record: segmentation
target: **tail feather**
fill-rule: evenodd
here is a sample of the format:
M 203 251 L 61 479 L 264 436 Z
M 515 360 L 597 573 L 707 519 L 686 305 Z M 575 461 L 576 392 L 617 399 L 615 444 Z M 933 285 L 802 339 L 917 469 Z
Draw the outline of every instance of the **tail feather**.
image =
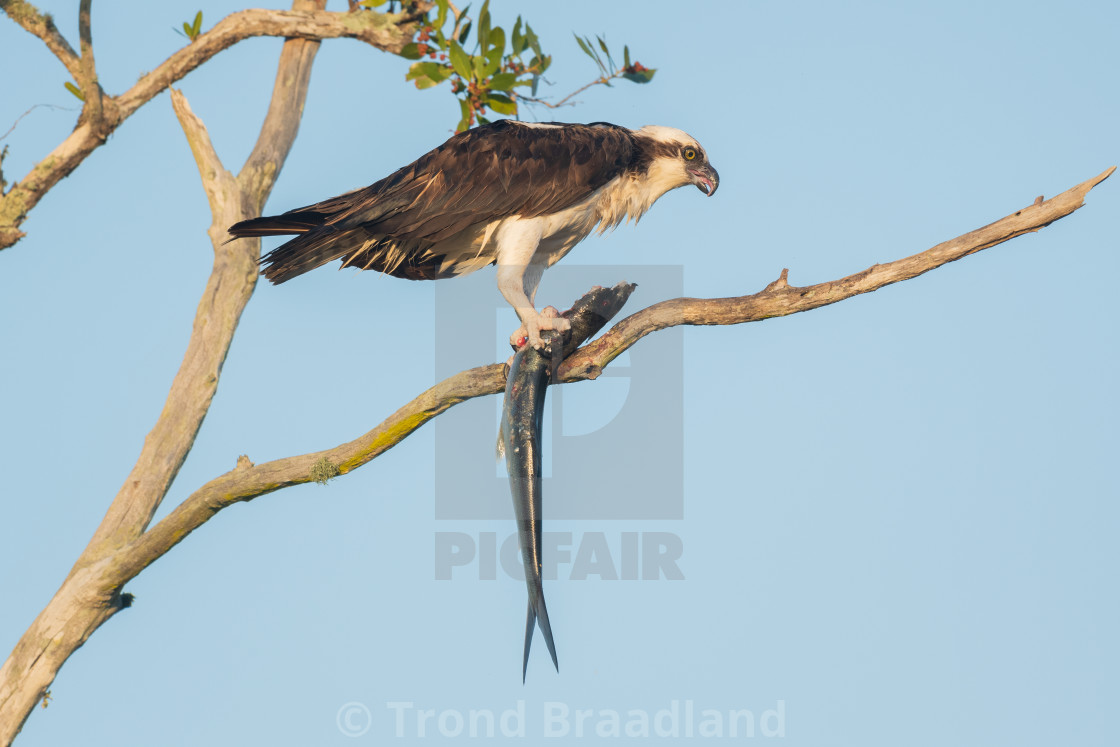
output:
M 322 214 L 307 212 L 295 212 L 274 216 L 264 216 L 239 222 L 230 227 L 228 231 L 233 238 L 257 237 L 277 235 L 300 234 L 308 232 L 322 225 L 324 216 Z
M 308 233 L 304 233 L 277 247 L 262 257 L 261 262 L 263 275 L 274 284 L 279 284 L 347 255 L 353 251 L 360 242 L 357 236 L 348 238 L 331 226 L 325 226 Z
M 355 241 L 340 240 L 342 232 L 330 225 L 324 225 L 329 215 L 314 210 L 300 210 L 273 216 L 264 216 L 239 222 L 227 229 L 232 239 L 297 234 L 294 238 L 271 251 L 261 259 L 262 275 L 275 284 L 279 284 L 347 254 L 354 248 Z

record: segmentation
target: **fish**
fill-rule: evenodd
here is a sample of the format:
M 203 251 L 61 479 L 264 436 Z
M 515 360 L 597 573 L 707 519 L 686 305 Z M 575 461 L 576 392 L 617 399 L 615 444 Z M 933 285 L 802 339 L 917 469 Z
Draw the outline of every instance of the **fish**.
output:
M 528 594 L 528 603 L 523 654 L 523 684 L 526 680 L 528 659 L 535 628 L 539 627 L 555 668 L 559 671 L 555 645 L 544 596 L 542 578 L 542 521 L 543 479 L 541 453 L 541 426 L 547 387 L 555 381 L 560 363 L 586 340 L 599 331 L 623 306 L 635 288 L 636 284 L 620 283 L 611 288 L 595 287 L 576 302 L 570 310 L 559 315 L 569 320 L 570 330 L 542 334 L 543 347 L 538 350 L 529 345 L 522 346 L 512 359 L 506 385 L 497 453 L 505 455 Z M 550 307 L 541 313 L 555 317 L 558 312 Z

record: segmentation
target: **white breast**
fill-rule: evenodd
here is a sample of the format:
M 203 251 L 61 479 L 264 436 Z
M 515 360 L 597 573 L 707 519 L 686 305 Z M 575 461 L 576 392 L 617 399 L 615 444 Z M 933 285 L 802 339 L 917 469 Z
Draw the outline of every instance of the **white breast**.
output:
M 623 175 L 612 180 L 580 202 L 555 214 L 530 218 L 515 216 L 478 226 L 434 248 L 434 253 L 445 253 L 444 268 L 455 266 L 457 275 L 473 271 L 496 259 L 499 264 L 523 265 L 534 264 L 553 265 L 567 254 L 577 244 L 598 228 L 600 234 L 630 219 L 638 221 L 665 192 L 690 182 L 680 165 L 659 159 L 652 164 L 648 173 L 641 179 Z

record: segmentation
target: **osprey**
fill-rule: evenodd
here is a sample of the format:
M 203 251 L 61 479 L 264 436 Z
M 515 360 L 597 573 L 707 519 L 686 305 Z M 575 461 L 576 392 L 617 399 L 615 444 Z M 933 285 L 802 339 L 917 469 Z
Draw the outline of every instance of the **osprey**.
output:
M 535 348 L 541 348 L 540 330 L 567 330 L 567 319 L 542 317 L 533 305 L 541 274 L 597 228 L 601 233 L 631 218 L 637 221 L 659 197 L 674 188 L 692 184 L 712 196 L 720 180 L 699 142 L 679 129 L 651 125 L 634 130 L 603 122 L 589 124 L 537 123 L 503 120 L 461 132 L 409 165 L 370 186 L 276 216 L 261 217 L 236 223 L 228 230 L 233 238 L 297 234 L 262 258 L 262 274 L 276 285 L 339 258 L 343 264 L 415 280 L 454 277 L 497 263 L 497 287 L 517 313 L 524 328 L 512 337 L 524 337 Z

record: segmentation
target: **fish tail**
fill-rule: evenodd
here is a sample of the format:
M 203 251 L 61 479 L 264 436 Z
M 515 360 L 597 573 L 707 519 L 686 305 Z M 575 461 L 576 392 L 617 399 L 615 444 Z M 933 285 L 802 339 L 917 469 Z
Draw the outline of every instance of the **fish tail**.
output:
M 527 666 L 534 630 L 536 619 L 536 615 L 531 599 L 527 607 L 527 617 L 524 643 L 523 664 L 523 684 L 525 683 L 527 671 Z
M 523 660 L 523 685 L 525 681 L 530 650 L 535 627 L 539 627 L 541 631 L 555 668 L 558 673 L 558 663 L 553 636 L 543 594 L 536 594 L 536 606 L 532 597 L 528 600 Z
M 553 636 L 545 603 L 543 593 L 539 598 L 538 609 L 536 610 L 537 624 L 541 631 L 555 668 L 557 672 L 559 671 L 557 658 Z

